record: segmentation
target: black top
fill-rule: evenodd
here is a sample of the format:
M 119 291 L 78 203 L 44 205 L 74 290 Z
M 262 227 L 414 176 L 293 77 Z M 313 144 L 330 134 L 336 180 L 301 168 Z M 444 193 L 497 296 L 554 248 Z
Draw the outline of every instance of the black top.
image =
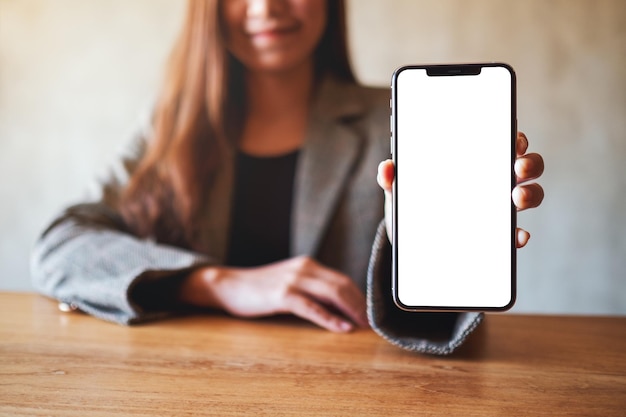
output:
M 258 157 L 239 152 L 237 156 L 233 208 L 231 219 L 230 240 L 226 265 L 244 267 L 262 265 L 288 258 L 290 245 L 291 215 L 295 169 L 299 152 L 295 151 L 288 154 L 270 157 Z

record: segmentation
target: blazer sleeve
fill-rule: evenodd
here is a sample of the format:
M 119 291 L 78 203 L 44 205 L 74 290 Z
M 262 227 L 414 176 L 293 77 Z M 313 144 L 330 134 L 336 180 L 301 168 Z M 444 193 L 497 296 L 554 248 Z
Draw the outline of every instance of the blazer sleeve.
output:
M 368 319 L 375 332 L 391 343 L 406 350 L 437 355 L 448 355 L 454 352 L 480 324 L 484 317 L 484 313 L 468 312 L 459 313 L 449 312 L 427 312 L 421 313 L 407 312 L 398 308 L 392 299 L 391 276 L 391 246 L 387 237 L 384 221 L 378 227 L 372 250 L 367 276 L 367 307 Z
M 31 257 L 31 273 L 34 288 L 43 294 L 68 304 L 96 317 L 121 324 L 131 324 L 165 317 L 173 313 L 173 292 L 183 276 L 195 267 L 211 263 L 211 259 L 204 255 L 138 238 L 128 231 L 119 213 L 113 208 L 122 188 L 135 168 L 145 148 L 145 138 L 149 132 L 143 129 L 131 143 L 131 147 L 110 169 L 105 177 L 94 190 L 95 194 L 87 202 L 69 207 L 62 212 L 43 233 L 35 244 Z

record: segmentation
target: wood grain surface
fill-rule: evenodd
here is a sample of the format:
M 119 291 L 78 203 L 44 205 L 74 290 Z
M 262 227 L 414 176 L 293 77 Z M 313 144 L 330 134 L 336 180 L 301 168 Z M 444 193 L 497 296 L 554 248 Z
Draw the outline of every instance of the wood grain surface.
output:
M 410 353 L 390 345 L 369 329 L 347 334 L 333 334 L 293 318 L 280 318 L 246 321 L 218 315 L 185 317 L 132 327 L 117 326 L 82 314 L 60 312 L 55 302 L 33 294 L 0 293 L 0 416 L 179 416 L 202 415 L 231 416 L 380 416 L 413 415 L 472 416 L 626 416 L 626 317 L 578 317 L 524 316 L 508 314 L 491 315 L 458 354 L 445 358 Z

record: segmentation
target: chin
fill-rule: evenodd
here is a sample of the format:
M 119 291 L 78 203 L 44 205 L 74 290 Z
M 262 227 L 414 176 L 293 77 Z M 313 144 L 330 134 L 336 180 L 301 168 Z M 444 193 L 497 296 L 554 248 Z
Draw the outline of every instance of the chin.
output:
M 296 60 L 292 59 L 276 58 L 271 59 L 265 59 L 248 67 L 251 71 L 277 74 L 286 73 L 308 68 L 309 60 L 303 59 Z

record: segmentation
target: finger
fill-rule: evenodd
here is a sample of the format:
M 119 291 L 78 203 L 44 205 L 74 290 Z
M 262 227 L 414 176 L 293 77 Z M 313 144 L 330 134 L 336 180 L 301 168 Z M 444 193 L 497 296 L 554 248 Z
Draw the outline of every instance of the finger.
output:
M 392 235 L 392 190 L 393 182 L 395 179 L 395 167 L 393 161 L 388 159 L 380 163 L 378 167 L 378 171 L 377 180 L 381 188 L 384 190 L 385 200 L 384 209 L 385 207 L 385 223 L 388 237 L 391 241 Z
M 517 178 L 517 182 L 520 183 L 534 179 L 535 179 L 542 175 L 544 170 L 544 162 L 542 156 L 536 153 L 531 153 L 519 157 L 516 159 L 514 167 Z
M 544 190 L 539 184 L 533 183 L 531 184 L 523 185 L 519 185 L 514 188 L 512 194 L 512 199 L 518 210 L 523 210 L 539 206 L 543 200 L 544 196 Z
M 285 306 L 287 311 L 301 318 L 314 323 L 321 327 L 334 332 L 343 333 L 351 331 L 354 327 L 352 323 L 332 313 L 320 304 L 302 294 L 296 292 L 292 292 L 286 297 Z
M 520 228 L 517 228 L 516 233 L 516 246 L 517 248 L 521 248 L 525 246 L 530 238 L 530 234 L 526 231 Z
M 369 327 L 366 312 L 366 302 L 363 294 L 349 278 L 337 273 L 333 271 L 323 271 L 316 276 L 310 277 L 305 277 L 298 282 L 298 289 L 303 292 L 305 296 L 319 301 L 332 307 L 356 324 L 362 327 Z
M 526 152 L 528 148 L 528 140 L 526 136 L 523 132 L 519 132 L 517 133 L 516 142 L 516 152 L 518 156 L 524 155 Z
M 323 265 L 308 257 L 293 258 L 297 279 L 293 280 L 288 291 L 290 292 L 294 290 L 313 300 L 318 301 L 332 307 L 360 326 L 368 327 L 368 322 L 366 314 L 366 304 L 364 295 L 352 280 L 344 274 Z
M 378 169 L 377 181 L 381 188 L 387 192 L 391 192 L 393 183 L 395 176 L 395 168 L 392 160 L 387 159 L 379 164 Z

